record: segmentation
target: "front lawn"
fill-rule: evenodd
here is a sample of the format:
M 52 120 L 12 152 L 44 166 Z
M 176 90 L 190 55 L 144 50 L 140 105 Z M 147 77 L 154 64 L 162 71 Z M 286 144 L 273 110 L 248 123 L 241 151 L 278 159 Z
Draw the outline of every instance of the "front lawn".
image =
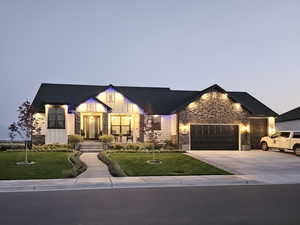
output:
M 159 159 L 163 162 L 160 164 L 150 164 L 146 161 L 152 159 L 152 153 L 111 153 L 107 155 L 110 159 L 118 163 L 124 172 L 129 176 L 175 176 L 198 175 L 229 175 L 230 173 L 226 171 L 220 169 L 201 161 L 181 153 L 156 153 L 156 159 Z
M 25 152 L 0 152 L 0 179 L 42 179 L 65 178 L 74 176 L 74 171 L 72 170 L 72 166 L 68 158 L 73 154 L 69 152 L 28 152 L 28 160 L 37 162 L 33 165 L 16 165 L 16 162 L 24 161 L 25 156 Z

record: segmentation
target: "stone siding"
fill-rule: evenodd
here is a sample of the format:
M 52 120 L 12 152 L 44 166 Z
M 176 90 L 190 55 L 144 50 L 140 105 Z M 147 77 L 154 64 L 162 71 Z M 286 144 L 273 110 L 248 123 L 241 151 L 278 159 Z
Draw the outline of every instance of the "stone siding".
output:
M 184 125 L 185 126 L 189 124 L 237 124 L 237 125 L 241 124 L 248 125 L 249 121 L 248 117 L 250 116 L 249 112 L 244 109 L 239 105 L 235 103 L 226 95 L 222 93 L 218 92 L 212 92 L 204 95 L 196 100 L 190 104 L 184 109 L 178 113 L 179 119 L 179 145 L 185 147 L 190 145 L 189 130 L 184 133 L 180 131 L 180 126 Z M 241 145 L 245 145 L 249 144 L 249 138 L 247 134 L 241 134 Z

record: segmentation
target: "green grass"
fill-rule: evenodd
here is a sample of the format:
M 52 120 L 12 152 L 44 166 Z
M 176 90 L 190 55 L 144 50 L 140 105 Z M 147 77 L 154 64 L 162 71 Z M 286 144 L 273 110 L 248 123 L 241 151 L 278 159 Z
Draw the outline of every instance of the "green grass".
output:
M 201 161 L 188 156 L 181 153 L 156 153 L 156 159 L 159 159 L 163 162 L 160 164 L 155 164 L 155 165 L 147 163 L 147 160 L 152 160 L 152 153 L 112 153 L 108 155 L 111 159 L 117 162 L 125 173 L 129 176 L 175 176 L 198 175 L 229 175 L 230 173 L 226 171 L 220 169 Z
M 37 162 L 33 165 L 16 165 L 16 162 L 24 161 L 25 157 L 25 152 L 0 152 L 0 178 L 1 180 L 5 179 L 9 180 L 14 179 L 45 179 L 64 178 L 72 176 L 72 166 L 68 159 L 72 153 L 64 152 L 28 152 L 28 160 Z

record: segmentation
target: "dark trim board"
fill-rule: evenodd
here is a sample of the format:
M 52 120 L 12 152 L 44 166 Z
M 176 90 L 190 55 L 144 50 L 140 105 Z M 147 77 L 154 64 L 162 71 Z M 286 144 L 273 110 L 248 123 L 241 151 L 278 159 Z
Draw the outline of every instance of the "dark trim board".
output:
M 190 128 L 191 150 L 239 150 L 239 125 L 191 125 Z

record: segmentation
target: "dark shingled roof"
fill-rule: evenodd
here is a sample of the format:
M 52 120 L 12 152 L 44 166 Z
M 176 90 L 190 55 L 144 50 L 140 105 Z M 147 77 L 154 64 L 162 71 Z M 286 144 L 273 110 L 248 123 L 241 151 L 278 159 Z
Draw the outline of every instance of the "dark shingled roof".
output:
M 217 89 L 220 91 L 225 92 L 226 91 L 217 85 L 214 85 L 202 91 L 194 91 L 172 90 L 170 88 L 148 87 L 140 87 L 118 86 L 109 85 L 105 86 L 83 85 L 61 84 L 50 84 L 42 83 L 34 99 L 32 104 L 35 110 L 43 113 L 45 104 L 68 104 L 70 110 L 74 110 L 79 104 L 92 97 L 96 96 L 100 93 L 111 87 L 115 89 L 121 93 L 144 110 L 147 114 L 154 114 L 165 115 L 173 113 L 179 110 L 207 91 Z M 277 114 L 259 101 L 247 93 L 243 92 L 227 92 L 232 99 L 240 103 L 250 112 L 255 116 L 277 116 Z
M 230 96 L 242 105 L 252 113 L 253 115 L 258 116 L 271 116 L 275 117 L 279 115 L 261 102 L 248 93 L 246 92 L 228 92 L 229 96 Z
M 300 107 L 299 107 L 297 108 L 296 108 L 280 115 L 276 120 L 276 122 L 292 121 L 293 120 L 300 120 Z

